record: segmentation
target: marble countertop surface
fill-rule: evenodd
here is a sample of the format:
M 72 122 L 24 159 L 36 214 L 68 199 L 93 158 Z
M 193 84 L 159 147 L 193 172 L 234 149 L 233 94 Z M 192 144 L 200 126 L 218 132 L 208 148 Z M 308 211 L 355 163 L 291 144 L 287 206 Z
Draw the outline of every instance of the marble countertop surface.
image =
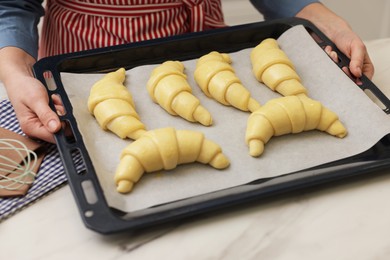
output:
M 174 259 L 271 259 L 275 260 L 336 259 L 390 259 L 390 204 L 386 201 L 390 196 L 390 172 L 381 172 L 360 178 L 269 200 L 215 214 L 209 214 L 187 220 L 136 232 L 111 235 L 102 235 L 86 228 L 83 223 L 69 187 L 65 186 L 29 206 L 0 224 L 0 259 L 33 259 L 46 260 L 57 259 Z M 390 38 L 367 42 L 367 47 L 376 68 L 376 72 L 373 82 L 390 98 Z

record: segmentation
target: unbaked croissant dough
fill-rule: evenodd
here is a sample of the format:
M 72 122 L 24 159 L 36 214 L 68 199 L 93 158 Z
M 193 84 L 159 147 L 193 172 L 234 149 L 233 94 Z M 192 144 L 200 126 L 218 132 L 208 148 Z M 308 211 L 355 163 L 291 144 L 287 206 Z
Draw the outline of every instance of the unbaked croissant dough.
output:
M 88 100 L 88 108 L 91 114 L 93 114 L 101 128 L 105 130 L 109 129 L 118 136 L 123 139 L 127 137 L 133 139 L 137 139 L 146 131 L 144 125 L 140 120 L 139 116 L 136 111 L 134 103 L 131 94 L 123 84 L 125 77 L 125 68 L 121 68 L 116 71 L 108 73 L 101 79 L 92 86 Z
M 287 56 L 284 51 L 280 49 L 276 40 L 271 38 L 269 38 L 264 40 L 251 51 L 252 70 L 257 80 L 263 83 L 271 89 L 285 96 L 304 94 L 307 95 L 307 89 L 301 84 L 301 80 L 295 70 L 295 68 L 291 60 Z
M 212 124 L 212 118 L 210 114 L 200 103 L 199 99 L 192 94 L 192 90 L 187 81 L 187 77 L 184 73 L 184 65 L 178 61 L 166 61 L 154 69 L 151 74 L 150 78 L 147 83 L 147 89 L 153 101 L 157 103 L 169 113 L 173 115 L 178 115 L 191 122 L 199 122 L 207 127 Z
M 347 130 L 339 120 L 338 116 L 333 112 L 326 108 L 318 101 L 311 99 L 306 96 L 288 96 L 270 100 L 263 106 L 249 116 L 247 127 L 245 140 L 249 147 L 249 152 L 251 156 L 260 156 L 263 152 L 264 146 L 272 136 L 278 136 L 290 133 L 298 133 L 305 131 L 317 129 L 338 137 L 343 139 L 347 134 Z
M 222 152 L 221 147 L 217 144 L 205 138 L 201 132 L 189 130 L 179 130 L 170 127 L 151 130 L 142 135 L 139 139 L 128 145 L 122 152 L 121 158 L 115 174 L 115 182 L 117 186 L 117 191 L 121 193 L 126 193 L 131 191 L 133 186 L 140 178 L 144 172 L 151 172 L 164 169 L 167 170 L 174 169 L 177 165 L 196 161 L 205 164 L 209 164 L 215 168 L 220 169 L 228 167 L 230 163 L 226 156 Z
M 213 98 L 224 105 L 230 105 L 244 111 L 254 111 L 261 106 L 259 104 L 255 99 L 252 98 L 250 93 L 242 84 L 238 77 L 237 77 L 233 68 L 230 64 L 231 63 L 231 59 L 229 55 L 225 53 L 222 54 L 218 52 L 214 51 L 205 55 L 198 59 L 194 76 L 195 80 L 204 93 L 209 97 Z

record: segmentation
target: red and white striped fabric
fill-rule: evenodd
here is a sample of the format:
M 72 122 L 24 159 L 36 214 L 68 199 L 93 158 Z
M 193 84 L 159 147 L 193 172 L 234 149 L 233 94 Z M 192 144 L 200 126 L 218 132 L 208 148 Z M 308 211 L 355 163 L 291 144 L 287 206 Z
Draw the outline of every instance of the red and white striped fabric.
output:
M 221 0 L 47 0 L 46 14 L 42 30 L 42 35 L 40 45 L 39 56 L 42 57 L 96 48 L 157 38 L 181 34 L 187 32 L 193 32 L 226 26 L 224 22 L 221 5 Z

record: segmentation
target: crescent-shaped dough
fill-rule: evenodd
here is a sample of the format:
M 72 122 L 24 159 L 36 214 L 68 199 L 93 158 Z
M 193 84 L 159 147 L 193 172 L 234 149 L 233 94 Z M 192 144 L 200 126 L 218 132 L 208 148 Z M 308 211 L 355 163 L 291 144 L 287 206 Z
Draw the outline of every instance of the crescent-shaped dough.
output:
M 194 76 L 195 80 L 206 96 L 213 98 L 222 104 L 235 107 L 243 111 L 254 111 L 260 107 L 260 105 L 256 100 L 252 98 L 250 93 L 242 84 L 238 77 L 237 77 L 233 68 L 230 64 L 231 63 L 231 59 L 229 55 L 225 53 L 222 54 L 218 52 L 214 51 L 205 55 L 198 59 Z
M 121 159 L 115 174 L 115 181 L 117 185 L 117 191 L 121 193 L 127 193 L 131 191 L 134 184 L 140 179 L 144 172 L 152 172 L 164 169 L 169 170 L 174 169 L 177 165 L 186 163 L 199 162 L 204 164 L 208 164 L 217 169 L 222 169 L 228 167 L 230 163 L 226 156 L 223 154 L 220 146 L 214 142 L 206 138 L 201 132 L 189 130 L 177 130 L 171 127 L 151 130 L 142 135 L 142 137 L 127 146 L 122 152 Z
M 302 94 L 307 95 L 307 89 L 302 85 L 300 77 L 299 77 L 291 60 L 287 56 L 284 51 L 280 49 L 276 40 L 271 38 L 266 38 L 252 50 L 251 55 L 252 71 L 258 81 L 263 83 L 271 89 L 285 96 Z
M 178 115 L 191 122 L 199 122 L 207 127 L 212 124 L 212 119 L 211 115 L 200 103 L 199 99 L 195 97 L 184 73 L 184 65 L 178 61 L 166 61 L 153 70 L 147 84 L 147 89 L 150 96 L 155 103 L 157 103 L 172 115 Z
M 293 133 L 298 133 L 315 129 L 329 133 L 331 135 L 341 138 L 347 136 L 347 131 L 336 114 L 325 107 L 318 101 L 311 99 L 306 96 L 289 96 L 273 99 L 269 101 L 263 106 L 251 114 L 248 119 L 245 140 L 249 147 L 249 152 L 251 156 L 258 156 L 262 154 L 264 150 L 264 145 L 269 141 L 272 136 L 278 136 Z
M 110 130 L 122 139 L 126 138 L 137 139 L 146 131 L 144 125 L 140 120 L 139 116 L 136 111 L 132 96 L 123 83 L 125 79 L 125 68 L 121 68 L 114 72 L 108 73 L 101 79 L 92 86 L 88 100 L 88 108 L 91 114 L 93 114 L 101 128 L 105 130 Z

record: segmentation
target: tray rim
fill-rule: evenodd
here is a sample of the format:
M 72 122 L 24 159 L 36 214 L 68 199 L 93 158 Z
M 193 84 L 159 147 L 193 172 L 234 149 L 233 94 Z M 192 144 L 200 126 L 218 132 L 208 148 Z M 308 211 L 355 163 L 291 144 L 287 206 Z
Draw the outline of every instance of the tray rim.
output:
M 320 37 L 319 45 L 331 45 L 338 53 L 341 61 L 339 67 L 347 66 L 349 59 L 337 49 L 331 41 L 309 21 L 297 18 L 287 18 L 277 20 L 240 25 L 197 33 L 192 33 L 160 39 L 122 45 L 48 57 L 40 60 L 34 65 L 33 70 L 35 77 L 43 83 L 47 90 L 49 97 L 53 94 L 60 95 L 67 111 L 66 116 L 60 116 L 61 120 L 67 122 L 71 127 L 76 140 L 69 140 L 62 130 L 55 135 L 57 145 L 74 198 L 78 206 L 81 217 L 86 227 L 102 234 L 107 234 L 140 229 L 209 212 L 261 198 L 271 197 L 288 191 L 306 188 L 321 184 L 388 168 L 390 167 L 390 156 L 385 156 L 390 152 L 384 144 L 384 158 L 372 158 L 378 155 L 369 150 L 361 154 L 345 159 L 301 171 L 264 180 L 234 187 L 225 190 L 197 196 L 206 199 L 185 205 L 175 202 L 170 203 L 174 205 L 179 204 L 176 208 L 158 206 L 151 210 L 138 211 L 134 214 L 124 214 L 109 207 L 104 197 L 104 193 L 97 178 L 93 165 L 77 127 L 77 122 L 73 116 L 71 103 L 67 96 L 61 81 L 60 72 L 74 72 L 69 66 L 83 59 L 98 59 L 102 57 L 125 52 L 130 49 L 146 48 L 200 39 L 235 33 L 251 29 L 262 29 L 271 27 L 288 29 L 296 25 L 303 25 L 306 29 Z M 390 102 L 384 94 L 367 78 L 363 75 L 361 88 L 370 90 L 385 106 L 384 112 L 389 113 Z M 75 151 L 81 153 L 87 172 L 79 175 L 72 161 L 72 155 Z M 83 186 L 86 182 L 92 185 L 96 196 L 96 203 L 90 203 L 85 195 Z M 50 89 L 42 75 L 49 70 L 52 74 L 57 86 L 55 90 Z M 88 73 L 97 69 L 90 66 L 75 72 L 79 73 Z M 118 69 L 114 66 L 105 66 L 104 71 Z M 381 146 L 382 141 L 386 143 L 389 136 L 385 136 L 377 145 Z M 50 98 L 50 107 L 54 110 L 54 106 Z M 167 59 L 160 56 L 160 60 Z M 159 56 L 154 61 L 158 62 Z M 159 212 L 158 207 L 163 208 Z M 194 198 L 189 198 L 190 202 Z M 359 159 L 356 163 L 355 159 Z

